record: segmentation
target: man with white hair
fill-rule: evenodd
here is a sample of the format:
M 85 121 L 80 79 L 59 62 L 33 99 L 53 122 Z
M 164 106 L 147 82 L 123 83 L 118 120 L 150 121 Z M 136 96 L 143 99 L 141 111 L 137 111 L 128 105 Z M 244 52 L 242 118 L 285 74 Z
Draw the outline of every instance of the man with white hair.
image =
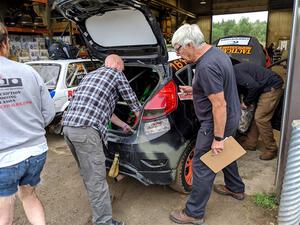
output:
M 118 92 L 122 96 L 136 116 L 139 117 L 139 113 L 141 109 L 141 105 L 138 100 L 123 72 L 124 68 L 124 61 L 117 55 L 113 54 L 106 57 L 104 66 L 86 75 L 80 83 L 64 117 L 63 122 L 63 130 L 66 141 L 73 155 L 76 160 L 88 194 L 93 214 L 93 225 L 123 225 L 124 223 L 112 219 L 112 212 L 110 196 L 106 179 L 105 157 L 102 145 L 102 140 L 106 145 L 107 139 L 107 126 L 110 119 L 116 125 L 122 128 L 125 133 L 129 132 L 132 130 L 128 125 L 112 113 L 118 100 Z
M 222 153 L 224 146 L 224 138 L 234 135 L 240 118 L 240 105 L 233 67 L 229 57 L 218 49 L 206 43 L 203 35 L 198 25 L 194 24 L 193 25 L 185 24 L 178 29 L 174 34 L 172 40 L 172 44 L 178 54 L 189 63 L 196 63 L 196 68 L 194 77 L 192 87 L 182 86 L 180 88 L 182 92 L 192 92 L 194 107 L 197 117 L 201 125 L 198 132 L 193 161 L 193 185 L 191 193 L 184 209 L 172 212 L 169 217 L 173 222 L 181 224 L 200 224 L 204 223 L 205 208 L 210 196 L 216 174 L 201 161 L 200 157 L 211 149 L 216 154 Z M 223 169 L 225 185 L 215 185 L 214 190 L 219 194 L 232 196 L 234 198 L 240 200 L 244 200 L 244 184 L 238 172 L 237 162 L 234 162 Z

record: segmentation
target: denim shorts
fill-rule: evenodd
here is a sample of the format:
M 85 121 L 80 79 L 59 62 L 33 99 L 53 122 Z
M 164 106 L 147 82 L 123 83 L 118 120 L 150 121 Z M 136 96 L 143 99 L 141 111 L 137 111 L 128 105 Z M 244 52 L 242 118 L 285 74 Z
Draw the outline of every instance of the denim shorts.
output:
M 36 156 L 32 156 L 25 160 L 17 164 L 11 166 L 0 168 L 0 196 L 4 197 L 5 196 L 9 196 L 15 194 L 18 190 L 18 186 L 27 185 L 33 186 L 37 185 L 40 181 L 40 175 L 45 163 L 46 159 L 47 152 L 41 154 Z

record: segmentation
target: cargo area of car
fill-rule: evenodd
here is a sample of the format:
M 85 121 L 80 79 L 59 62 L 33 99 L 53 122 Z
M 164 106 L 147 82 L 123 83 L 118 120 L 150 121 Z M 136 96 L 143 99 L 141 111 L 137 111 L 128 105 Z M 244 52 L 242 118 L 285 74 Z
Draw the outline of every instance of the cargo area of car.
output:
M 143 106 L 156 88 L 159 82 L 160 78 L 158 73 L 152 68 L 148 67 L 130 66 L 126 66 L 124 72 L 133 90 L 136 94 L 138 99 Z M 136 119 L 134 115 L 131 111 L 127 103 L 123 100 L 121 95 L 115 109 L 114 113 L 122 120 L 132 127 L 135 128 L 136 123 Z M 121 130 L 120 128 L 111 123 L 110 123 L 108 128 L 112 130 Z

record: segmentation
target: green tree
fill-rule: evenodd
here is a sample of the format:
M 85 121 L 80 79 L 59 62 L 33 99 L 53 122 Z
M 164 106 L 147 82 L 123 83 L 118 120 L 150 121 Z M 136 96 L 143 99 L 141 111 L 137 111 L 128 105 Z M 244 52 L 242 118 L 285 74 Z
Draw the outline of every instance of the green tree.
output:
M 248 18 L 243 17 L 237 24 L 235 20 L 230 20 L 226 21 L 222 20 L 222 22 L 213 23 L 212 36 L 212 43 L 221 37 L 222 37 L 230 35 L 248 35 L 256 37 L 259 41 L 260 43 L 264 45 L 266 41 L 266 36 L 267 22 L 259 22 L 261 21 L 250 22 Z

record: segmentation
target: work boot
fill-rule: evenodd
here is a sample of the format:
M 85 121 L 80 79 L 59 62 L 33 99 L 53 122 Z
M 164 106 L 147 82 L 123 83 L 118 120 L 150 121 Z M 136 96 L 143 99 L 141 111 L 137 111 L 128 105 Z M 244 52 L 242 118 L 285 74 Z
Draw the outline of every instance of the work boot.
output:
M 170 215 L 170 219 L 174 222 L 180 224 L 189 224 L 200 225 L 204 223 L 204 219 L 202 218 L 197 218 L 189 216 L 185 213 L 185 210 L 175 210 L 177 211 L 172 211 Z
M 122 221 L 119 221 L 112 219 L 112 225 L 124 225 L 126 224 Z
M 214 185 L 214 191 L 219 194 L 224 195 L 228 195 L 238 200 L 242 200 L 246 197 L 245 196 L 243 192 L 239 193 L 236 193 L 231 191 L 224 185 L 218 184 L 220 185 Z
M 259 158 L 262 160 L 271 160 L 277 157 L 277 151 L 264 150 L 261 154 Z
M 256 147 L 245 146 L 243 145 L 241 146 L 247 151 L 256 151 Z
M 247 141 L 244 141 L 243 143 L 242 141 L 240 145 L 247 151 L 256 151 L 256 146 L 254 145 L 253 147 L 253 143 L 251 146 L 251 144 L 249 145 Z

